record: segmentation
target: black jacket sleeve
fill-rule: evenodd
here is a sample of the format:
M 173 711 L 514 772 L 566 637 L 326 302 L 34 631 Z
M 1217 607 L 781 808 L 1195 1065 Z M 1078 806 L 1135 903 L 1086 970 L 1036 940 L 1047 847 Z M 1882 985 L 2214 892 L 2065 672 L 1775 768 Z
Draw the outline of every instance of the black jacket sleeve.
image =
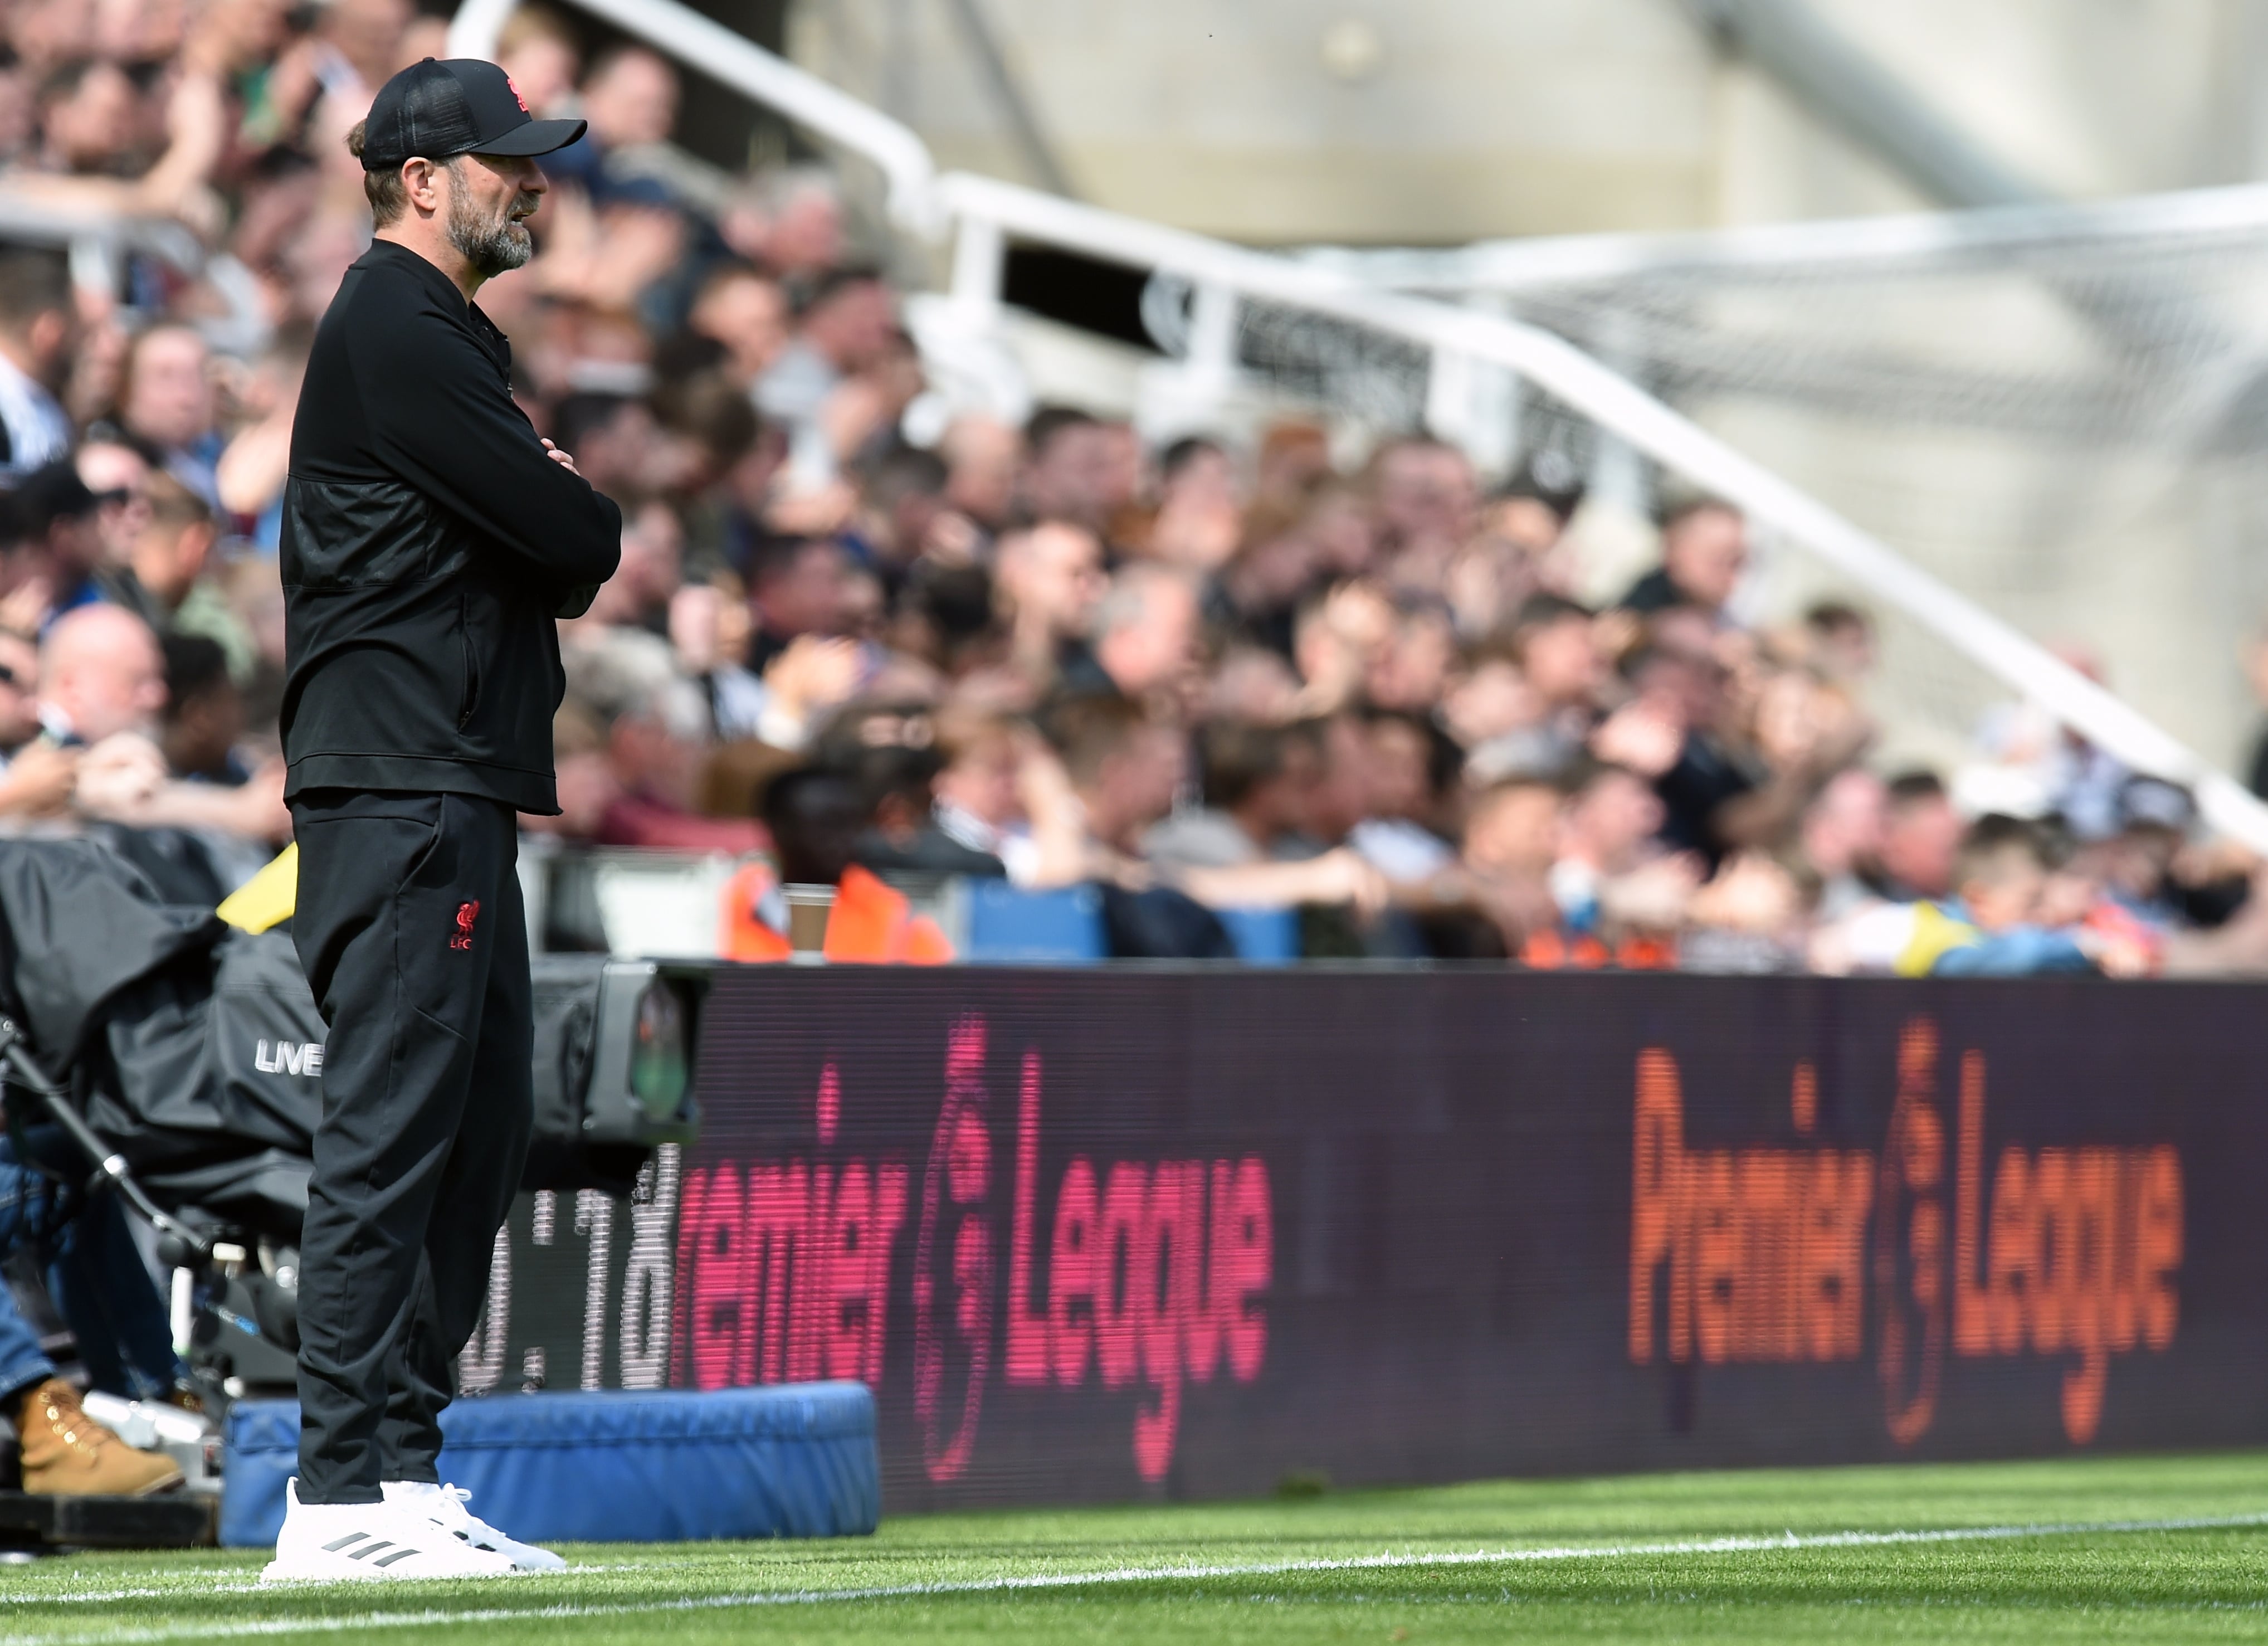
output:
M 467 520 L 552 588 L 560 604 L 611 577 L 619 564 L 622 522 L 618 506 L 547 455 L 532 424 L 512 399 L 495 361 L 482 350 L 462 318 L 443 314 L 431 297 L 422 296 L 403 323 L 383 336 L 366 331 L 351 336 L 352 369 L 364 394 L 364 414 L 373 454 L 411 483 Z

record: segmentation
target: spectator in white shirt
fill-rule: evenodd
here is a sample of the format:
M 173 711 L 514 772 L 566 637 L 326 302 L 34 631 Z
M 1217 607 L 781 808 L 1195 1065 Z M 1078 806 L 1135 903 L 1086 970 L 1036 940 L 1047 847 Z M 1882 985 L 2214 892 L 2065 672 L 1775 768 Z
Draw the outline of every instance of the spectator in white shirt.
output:
M 60 254 L 20 248 L 0 254 L 0 484 L 12 485 L 24 476 L 68 454 L 74 432 L 54 391 L 68 371 L 77 328 L 67 267 Z

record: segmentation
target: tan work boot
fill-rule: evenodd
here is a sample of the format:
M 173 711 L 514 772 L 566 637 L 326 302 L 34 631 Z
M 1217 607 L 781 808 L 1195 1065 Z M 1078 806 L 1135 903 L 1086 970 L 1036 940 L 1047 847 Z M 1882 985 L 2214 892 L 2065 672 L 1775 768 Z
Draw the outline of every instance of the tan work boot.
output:
M 17 1421 L 22 1451 L 23 1491 L 33 1494 L 144 1495 L 180 1485 L 184 1478 L 178 1465 L 164 1456 L 136 1450 L 85 1413 L 76 1389 L 58 1378 L 51 1378 L 22 1393 Z

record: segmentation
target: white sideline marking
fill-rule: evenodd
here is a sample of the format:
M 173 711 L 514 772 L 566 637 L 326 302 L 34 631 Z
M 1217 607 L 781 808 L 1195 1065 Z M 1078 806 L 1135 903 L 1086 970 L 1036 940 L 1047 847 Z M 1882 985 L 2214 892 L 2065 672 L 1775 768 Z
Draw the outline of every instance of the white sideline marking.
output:
M 760 1591 L 652 1601 L 370 1613 L 350 1618 L 320 1616 L 192 1623 L 97 1633 L 0 1636 L 0 1646 L 149 1646 L 173 1641 L 253 1638 L 299 1632 L 330 1633 L 500 1622 L 632 1616 L 762 1607 L 1314 1573 L 1541 1562 L 1684 1554 L 1738 1554 L 1810 1549 L 1878 1547 L 2073 1536 L 2268 1526 L 2268 1510 L 2237 1515 L 2099 1522 L 2063 1522 L 1926 1530 L 1734 1536 L 1639 1543 L 1362 1555 L 1240 1563 L 1130 1568 L 840 1589 Z M 95 1591 L 18 1597 L 26 1604 L 85 1602 L 185 1593 L 166 1591 Z M 230 1585 L 218 1592 L 289 1592 L 272 1585 Z M 310 1584 L 309 1590 L 336 1595 L 344 1584 Z

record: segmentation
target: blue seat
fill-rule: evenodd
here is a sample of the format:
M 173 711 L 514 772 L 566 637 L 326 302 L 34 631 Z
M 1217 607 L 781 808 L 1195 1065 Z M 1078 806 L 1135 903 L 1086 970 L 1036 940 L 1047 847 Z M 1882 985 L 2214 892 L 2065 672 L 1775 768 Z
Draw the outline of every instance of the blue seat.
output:
M 962 957 L 972 963 L 1012 964 L 1086 964 L 1105 960 L 1108 954 L 1099 893 L 1089 885 L 1045 892 L 1023 891 L 999 879 L 970 882 L 967 941 Z
M 1300 958 L 1301 948 L 1299 912 L 1293 908 L 1245 908 L 1214 910 L 1244 963 L 1271 966 L 1289 964 Z

